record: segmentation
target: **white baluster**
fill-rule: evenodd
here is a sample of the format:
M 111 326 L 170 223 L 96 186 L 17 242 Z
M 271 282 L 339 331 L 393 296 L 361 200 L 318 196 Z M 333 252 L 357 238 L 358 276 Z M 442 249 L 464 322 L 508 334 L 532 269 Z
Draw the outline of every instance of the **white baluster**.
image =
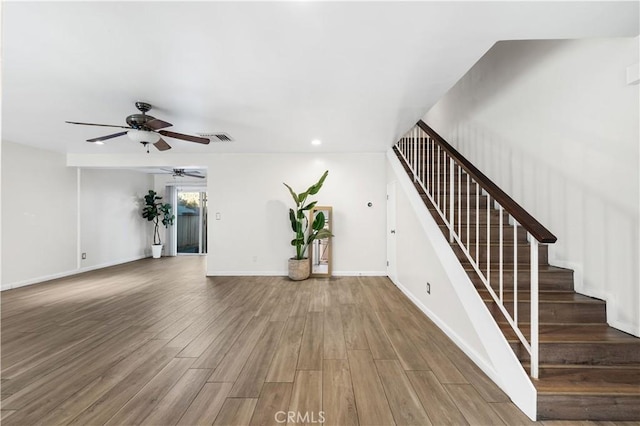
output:
M 455 192 L 454 179 L 454 159 L 450 155 L 449 160 L 449 179 L 450 183 L 449 188 L 449 221 L 450 225 L 449 234 L 449 238 L 450 244 L 454 242 L 455 219 L 454 216 L 454 196 Z
M 531 316 L 530 320 L 531 328 L 530 332 L 531 334 L 531 377 L 538 378 L 539 352 L 539 323 L 538 279 L 538 242 L 530 233 L 529 236 L 531 253 L 530 251 L 531 284 L 530 292 L 531 308 L 530 306 Z
M 462 220 L 461 213 L 462 200 L 461 197 L 461 175 L 462 177 L 461 171 L 462 169 L 460 165 L 458 165 L 458 180 L 457 178 L 458 190 L 457 198 L 458 204 L 458 228 L 457 233 L 460 240 L 462 240 L 461 225 Z
M 438 190 L 436 184 L 437 184 L 436 179 L 435 171 L 436 167 L 436 163 L 435 152 L 436 152 L 435 143 L 432 139 L 431 142 L 431 156 L 432 160 L 431 165 L 431 179 L 432 191 L 433 199 L 435 200 Z
M 420 144 L 418 136 L 418 128 L 417 126 L 413 128 L 414 139 L 416 143 L 416 181 L 420 183 L 420 164 L 421 160 L 420 155 Z
M 487 283 L 490 283 L 490 249 L 491 251 L 490 236 L 490 195 L 491 194 L 487 193 L 487 201 L 486 199 L 487 206 L 486 210 L 487 212 L 487 224 L 486 222 L 487 231 L 487 276 L 486 274 Z
M 513 256 L 514 256 L 513 264 L 514 284 L 514 323 L 517 327 L 518 321 L 518 308 L 517 304 L 518 294 L 518 285 L 517 281 L 518 263 L 517 253 L 518 251 L 517 230 L 517 226 L 518 226 L 517 222 L 514 217 L 514 223 L 513 227 L 514 231 L 514 237 L 513 241 L 514 245 L 514 252 Z
M 427 143 L 425 152 L 426 156 L 426 184 L 427 192 L 431 194 L 432 190 L 430 184 L 430 174 L 429 176 L 431 166 L 430 164 L 431 160 L 430 155 L 430 139 L 428 135 L 426 137 L 426 143 Z
M 418 138 L 417 140 L 416 135 L 415 128 L 412 135 L 413 137 L 413 146 L 412 150 L 413 165 L 411 168 L 413 171 L 413 181 L 416 182 L 418 181 L 418 176 L 417 172 L 418 168 Z
M 418 127 L 418 151 L 419 163 L 418 170 L 419 168 L 418 177 L 419 182 L 421 182 L 421 186 L 424 186 L 424 175 L 423 177 L 424 171 L 424 145 L 421 138 L 421 131 Z
M 440 177 L 441 173 L 440 162 L 440 145 L 438 145 L 437 148 L 437 154 L 436 152 L 437 158 L 436 157 L 437 165 L 437 190 L 436 188 L 437 194 L 437 208 L 440 209 L 440 200 L 441 194 Z
M 504 255 L 503 250 L 503 233 L 504 235 L 503 226 L 503 207 L 499 204 L 499 299 L 501 304 L 504 304 L 503 299 L 503 283 L 504 279 L 503 274 L 503 259 Z
M 479 232 L 480 234 L 479 227 L 480 220 L 479 211 L 479 191 L 480 193 L 478 182 L 474 182 L 476 183 L 475 189 L 476 187 L 476 209 L 475 207 L 476 215 L 476 239 L 475 256 L 476 260 L 475 262 L 478 266 L 478 268 L 480 264 L 479 251 Z
M 449 191 L 449 188 L 447 180 L 448 176 L 447 169 L 447 163 L 448 165 L 446 151 L 443 150 L 442 153 L 444 157 L 443 160 L 443 171 L 442 169 L 443 177 L 443 201 L 441 206 L 442 210 L 443 218 L 446 222 L 448 221 L 447 208 L 448 206 L 447 199 Z M 449 225 L 450 227 L 450 222 Z
M 467 206 L 466 217 L 466 238 L 468 249 L 469 252 L 470 250 L 470 196 L 470 176 L 467 172 L 467 180 L 466 184 L 467 194 L 467 203 L 466 208 Z

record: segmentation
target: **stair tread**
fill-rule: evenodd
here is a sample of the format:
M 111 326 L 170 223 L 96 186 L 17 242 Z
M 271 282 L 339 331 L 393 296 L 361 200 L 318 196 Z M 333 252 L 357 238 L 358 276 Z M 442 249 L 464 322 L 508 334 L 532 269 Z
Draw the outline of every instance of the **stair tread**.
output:
M 595 367 L 566 368 L 558 367 L 548 368 L 541 365 L 541 378 L 533 380 L 534 385 L 539 393 L 568 394 L 625 395 L 640 396 L 640 369 L 636 368 L 614 367 Z

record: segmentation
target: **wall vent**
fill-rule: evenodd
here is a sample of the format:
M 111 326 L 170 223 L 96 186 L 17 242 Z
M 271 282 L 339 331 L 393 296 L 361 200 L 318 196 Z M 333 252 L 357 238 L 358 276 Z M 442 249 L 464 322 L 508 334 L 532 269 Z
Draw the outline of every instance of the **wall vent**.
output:
M 235 140 L 228 134 L 223 132 L 216 132 L 214 133 L 198 133 L 199 136 L 209 138 L 211 142 L 231 142 Z

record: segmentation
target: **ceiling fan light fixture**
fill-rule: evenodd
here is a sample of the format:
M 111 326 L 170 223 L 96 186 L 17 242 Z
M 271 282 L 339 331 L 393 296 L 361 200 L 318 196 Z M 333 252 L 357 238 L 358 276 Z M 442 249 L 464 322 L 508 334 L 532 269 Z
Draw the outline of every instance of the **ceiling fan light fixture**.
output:
M 147 142 L 152 144 L 158 142 L 160 138 L 160 135 L 154 132 L 147 131 L 143 130 L 134 129 L 127 131 L 127 136 L 132 140 L 136 142 Z

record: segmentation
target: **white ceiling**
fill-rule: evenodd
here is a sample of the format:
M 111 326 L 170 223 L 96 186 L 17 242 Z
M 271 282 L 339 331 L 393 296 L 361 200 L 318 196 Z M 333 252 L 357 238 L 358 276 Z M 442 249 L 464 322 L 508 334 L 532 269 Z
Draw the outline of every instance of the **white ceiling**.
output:
M 638 35 L 638 2 L 310 2 L 45 2 L 2 2 L 2 140 L 63 152 L 84 153 L 112 153 L 143 152 L 143 148 L 125 137 L 113 138 L 101 147 L 83 140 L 114 132 L 118 129 L 69 125 L 65 120 L 124 125 L 124 117 L 135 112 L 134 101 L 143 100 L 155 105 L 150 114 L 174 124 L 170 130 L 187 133 L 227 131 L 236 141 L 205 146 L 167 138 L 174 149 L 165 153 L 244 152 L 383 151 L 421 117 L 497 40 L 626 36 Z M 320 148 L 309 144 L 314 137 L 324 141 Z

